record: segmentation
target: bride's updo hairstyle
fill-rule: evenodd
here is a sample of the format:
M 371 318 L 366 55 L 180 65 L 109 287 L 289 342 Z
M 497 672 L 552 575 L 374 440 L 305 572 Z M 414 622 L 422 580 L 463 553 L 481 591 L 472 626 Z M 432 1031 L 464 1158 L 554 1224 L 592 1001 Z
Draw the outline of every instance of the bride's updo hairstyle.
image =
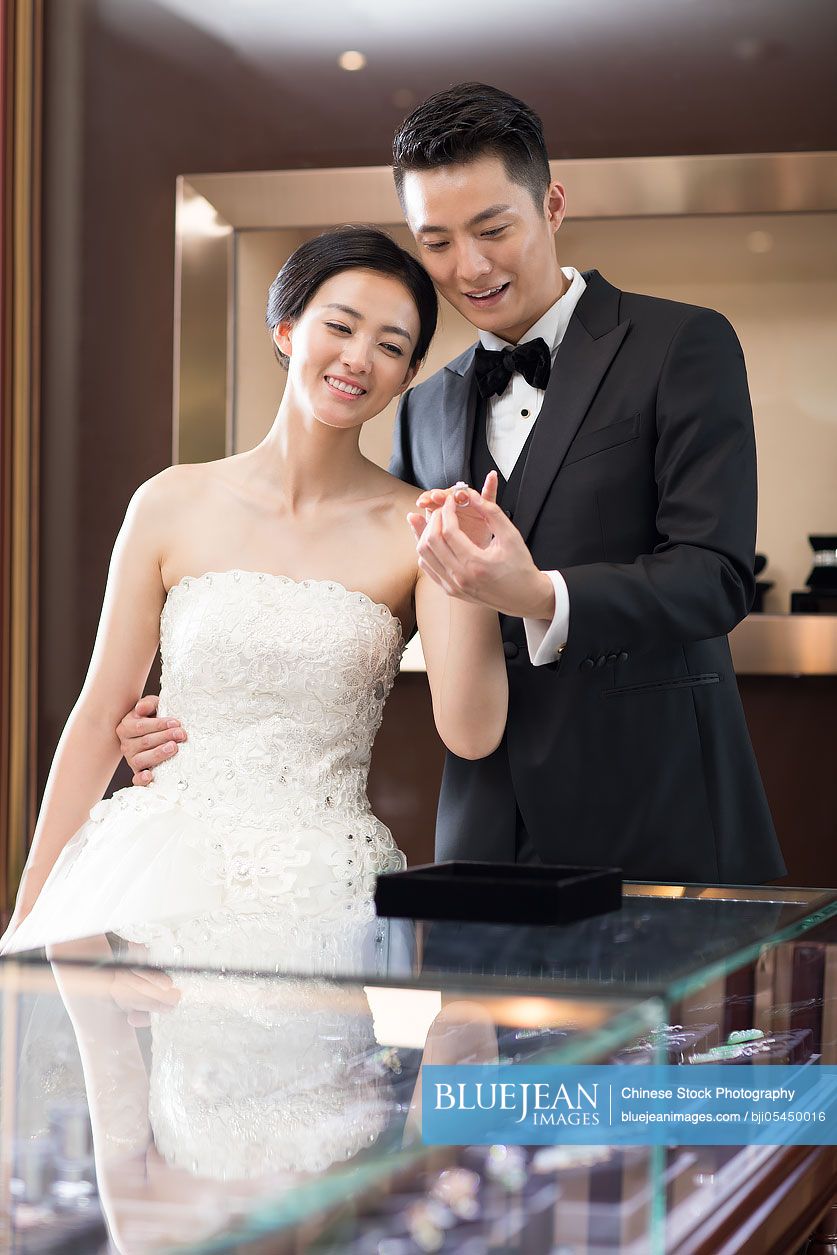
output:
M 272 336 L 276 325 L 298 319 L 323 283 L 340 272 L 355 268 L 372 270 L 400 281 L 411 295 L 419 316 L 420 330 L 410 363 L 414 367 L 424 359 L 436 328 L 438 308 L 437 298 L 431 279 L 418 261 L 384 232 L 374 227 L 361 225 L 348 225 L 331 230 L 305 242 L 289 257 L 270 286 L 266 312 L 266 322 Z M 284 368 L 288 367 L 288 359 L 273 340 L 276 356 Z

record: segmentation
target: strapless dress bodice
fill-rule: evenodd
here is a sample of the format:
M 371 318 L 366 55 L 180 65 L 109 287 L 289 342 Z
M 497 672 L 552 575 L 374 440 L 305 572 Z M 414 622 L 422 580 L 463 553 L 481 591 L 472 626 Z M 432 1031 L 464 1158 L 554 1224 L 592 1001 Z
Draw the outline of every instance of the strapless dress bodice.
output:
M 162 676 L 159 714 L 178 718 L 189 734 L 175 758 L 155 769 L 156 787 L 177 793 L 182 805 L 216 825 L 234 817 L 237 824 L 286 819 L 288 814 L 364 813 L 368 808 L 365 791 L 372 746 L 403 649 L 400 624 L 387 607 L 331 581 L 306 581 L 237 570 L 183 579 L 170 590 L 161 619 Z

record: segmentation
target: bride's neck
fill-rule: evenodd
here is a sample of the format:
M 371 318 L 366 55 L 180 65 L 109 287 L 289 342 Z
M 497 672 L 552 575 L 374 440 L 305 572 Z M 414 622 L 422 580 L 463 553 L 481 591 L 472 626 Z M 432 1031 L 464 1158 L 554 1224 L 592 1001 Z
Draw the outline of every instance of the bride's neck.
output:
M 258 455 L 262 472 L 290 508 L 297 508 L 351 494 L 351 488 L 367 462 L 359 450 L 360 428 L 340 429 L 327 426 L 308 413 L 302 412 L 287 395 L 283 400 L 268 434 L 253 452 Z

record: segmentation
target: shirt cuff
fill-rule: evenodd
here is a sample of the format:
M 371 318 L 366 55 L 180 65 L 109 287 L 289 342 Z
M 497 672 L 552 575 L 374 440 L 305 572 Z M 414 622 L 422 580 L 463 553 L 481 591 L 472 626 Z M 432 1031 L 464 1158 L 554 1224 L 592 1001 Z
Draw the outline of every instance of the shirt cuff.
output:
M 551 621 L 523 618 L 530 660 L 534 667 L 555 662 L 562 652 L 568 638 L 570 605 L 567 584 L 559 571 L 547 571 L 555 592 L 555 611 Z

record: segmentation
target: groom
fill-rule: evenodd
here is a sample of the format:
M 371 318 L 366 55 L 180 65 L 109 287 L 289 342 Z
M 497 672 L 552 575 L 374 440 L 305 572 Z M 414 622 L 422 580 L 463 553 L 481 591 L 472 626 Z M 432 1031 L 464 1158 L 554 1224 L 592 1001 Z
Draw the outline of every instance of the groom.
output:
M 554 238 L 564 216 L 564 189 L 551 179 L 540 120 L 524 103 L 492 87 L 464 83 L 425 100 L 402 125 L 393 141 L 396 188 L 421 259 L 440 291 L 479 331 L 479 343 L 401 398 L 391 471 L 429 490 L 464 480 L 479 486 L 491 468 L 499 472 L 498 506 L 489 519 L 495 539 L 476 564 L 463 565 L 448 546 L 419 541 L 422 566 L 449 591 L 500 610 L 510 689 L 507 733 L 495 754 L 475 762 L 447 756 L 438 813 L 436 857 L 619 866 L 629 878 L 752 884 L 783 875 L 784 868 L 744 720 L 726 635 L 747 613 L 752 598 L 756 502 L 754 433 L 744 363 L 736 336 L 724 318 L 713 311 L 619 291 L 597 273 L 558 267 Z M 118 730 L 135 773 L 164 760 L 165 722 L 135 717 L 152 709 L 143 701 Z

